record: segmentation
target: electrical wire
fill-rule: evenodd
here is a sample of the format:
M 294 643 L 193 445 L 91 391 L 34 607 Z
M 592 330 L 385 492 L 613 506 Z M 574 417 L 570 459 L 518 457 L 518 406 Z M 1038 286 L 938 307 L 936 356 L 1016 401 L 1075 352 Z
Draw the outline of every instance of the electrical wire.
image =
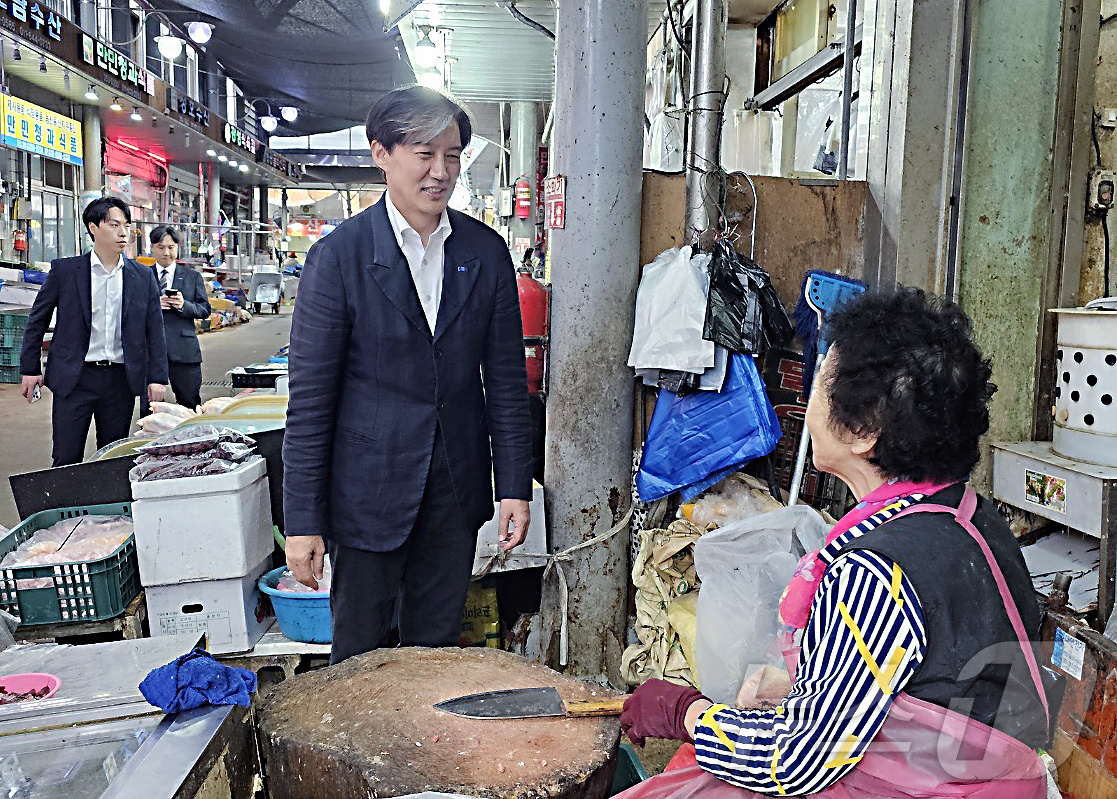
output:
M 1104 269 L 1103 286 L 1104 292 L 1103 296 L 1107 297 L 1111 296 L 1110 291 L 1110 239 L 1107 221 L 1107 213 L 1103 213 L 1101 216 L 1104 241 Z
M 556 39 L 555 34 L 550 30 L 540 23 L 528 17 L 516 8 L 515 4 L 515 0 L 509 0 L 506 7 L 511 15 L 519 21 L 547 36 L 552 40 Z
M 1117 20 L 1117 14 L 1114 14 L 1107 17 L 1101 19 L 1099 27 L 1103 27 L 1108 24 L 1116 20 Z

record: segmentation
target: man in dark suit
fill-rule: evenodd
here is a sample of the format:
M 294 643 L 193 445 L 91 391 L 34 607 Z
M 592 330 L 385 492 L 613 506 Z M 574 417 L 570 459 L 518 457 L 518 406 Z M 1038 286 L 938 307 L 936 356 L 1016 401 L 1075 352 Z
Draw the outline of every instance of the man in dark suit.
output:
M 460 153 L 471 138 L 471 122 L 462 108 L 439 92 L 415 86 L 389 92 L 372 107 L 365 127 L 374 159 L 386 174 L 387 192 L 380 202 L 337 227 L 308 252 L 294 314 L 289 354 L 290 397 L 283 455 L 287 563 L 298 580 L 316 588 L 327 544 L 331 556 L 332 663 L 378 647 L 397 612 L 402 645 L 441 646 L 457 644 L 479 527 L 493 515 L 494 488 L 500 503 L 499 540 L 506 551 L 522 543 L 528 527 L 531 490 L 530 422 L 516 276 L 506 243 L 490 227 L 446 207 L 460 172 Z
M 91 420 L 95 418 L 98 448 L 128 435 L 137 396 L 145 392 L 150 401 L 162 400 L 168 378 L 166 349 L 158 290 L 153 271 L 122 255 L 132 232 L 129 206 L 116 197 L 102 197 L 90 203 L 83 212 L 83 222 L 94 243 L 91 252 L 75 257 L 55 259 L 28 317 L 21 352 L 22 394 L 31 402 L 44 381 L 41 360 L 42 341 L 56 309 L 57 313 L 44 384 L 53 392 L 53 466 L 61 466 L 81 462 Z
M 157 280 L 162 290 L 161 302 L 168 354 L 170 384 L 177 403 L 195 410 L 201 403 L 200 391 L 202 379 L 201 366 L 201 353 L 194 320 L 208 318 L 211 310 L 201 275 L 192 269 L 177 264 L 180 236 L 173 227 L 158 225 L 149 234 L 156 263 L 154 268 Z

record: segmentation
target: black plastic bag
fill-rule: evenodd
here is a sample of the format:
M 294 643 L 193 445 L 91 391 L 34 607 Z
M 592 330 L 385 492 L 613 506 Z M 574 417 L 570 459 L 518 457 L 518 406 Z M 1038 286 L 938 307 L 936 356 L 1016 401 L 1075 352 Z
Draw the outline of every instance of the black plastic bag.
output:
M 710 284 L 703 338 L 719 344 L 732 352 L 761 355 L 773 346 L 781 346 L 790 340 L 794 331 L 767 273 L 754 262 L 739 255 L 728 241 L 720 240 L 714 246 L 710 268 Z

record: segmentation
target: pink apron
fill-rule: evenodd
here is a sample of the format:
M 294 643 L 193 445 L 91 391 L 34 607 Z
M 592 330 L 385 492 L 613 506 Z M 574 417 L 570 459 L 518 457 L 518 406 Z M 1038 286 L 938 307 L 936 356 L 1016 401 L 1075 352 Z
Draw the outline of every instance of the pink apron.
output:
M 1046 771 L 1035 751 L 1013 737 L 956 712 L 900 693 L 894 699 L 882 726 L 853 770 L 814 796 L 835 799 L 929 799 L 933 797 L 961 797 L 967 799 L 1045 799 L 1047 787 Z M 762 795 L 730 784 L 704 771 L 696 764 L 657 775 L 618 795 L 623 799 L 749 799 Z M 1050 712 L 1031 643 L 1000 568 L 988 546 L 971 522 L 978 498 L 968 485 L 959 508 L 926 504 L 913 505 L 892 518 L 924 512 L 951 513 L 982 550 L 1006 608 L 1046 714 Z

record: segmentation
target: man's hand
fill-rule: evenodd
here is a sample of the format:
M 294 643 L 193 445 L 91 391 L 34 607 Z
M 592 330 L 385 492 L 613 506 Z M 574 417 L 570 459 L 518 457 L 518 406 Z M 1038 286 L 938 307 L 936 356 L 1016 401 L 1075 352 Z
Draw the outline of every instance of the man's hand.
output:
M 318 590 L 318 580 L 322 579 L 325 550 L 324 540 L 321 536 L 311 535 L 287 536 L 285 543 L 285 549 L 287 566 L 296 580 L 314 590 Z
M 166 391 L 166 386 L 158 383 L 152 383 L 147 386 L 148 395 L 148 399 L 151 403 L 164 401 Z
M 182 294 L 177 294 L 169 296 L 165 294 L 160 296 L 160 306 L 162 310 L 181 310 L 184 305 L 184 300 Z
M 23 375 L 21 382 L 21 392 L 27 401 L 31 402 L 33 398 L 33 393 L 35 388 L 43 384 L 43 379 L 42 375 Z
M 528 501 L 519 499 L 502 499 L 500 503 L 498 539 L 500 548 L 505 552 L 510 551 L 524 542 L 530 523 L 530 510 Z

